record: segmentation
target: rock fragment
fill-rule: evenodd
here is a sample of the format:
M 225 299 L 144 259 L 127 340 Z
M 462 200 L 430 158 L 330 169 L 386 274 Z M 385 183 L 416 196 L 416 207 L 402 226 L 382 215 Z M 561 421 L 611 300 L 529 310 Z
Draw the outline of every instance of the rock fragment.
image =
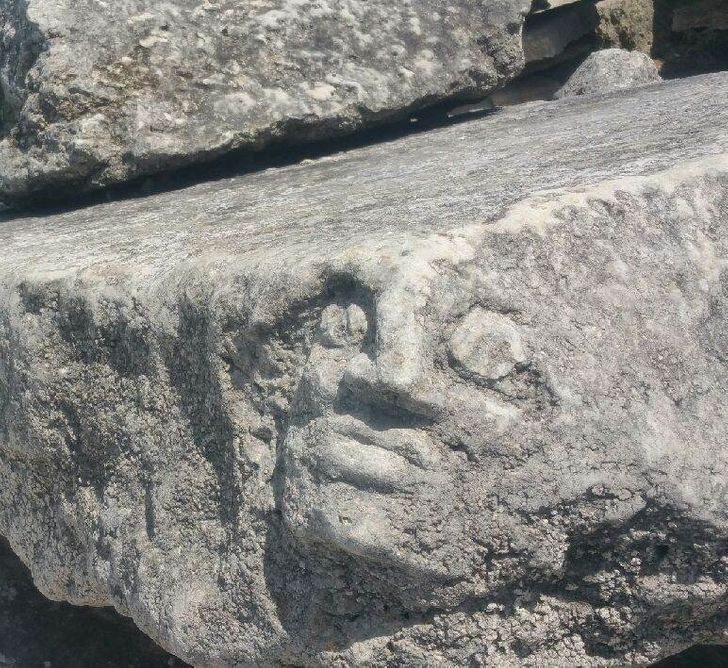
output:
M 660 77 L 655 64 L 649 56 L 640 52 L 631 52 L 620 49 L 605 49 L 592 54 L 583 62 L 566 83 L 555 95 L 556 99 L 560 98 L 603 93 L 643 85 L 660 81 Z

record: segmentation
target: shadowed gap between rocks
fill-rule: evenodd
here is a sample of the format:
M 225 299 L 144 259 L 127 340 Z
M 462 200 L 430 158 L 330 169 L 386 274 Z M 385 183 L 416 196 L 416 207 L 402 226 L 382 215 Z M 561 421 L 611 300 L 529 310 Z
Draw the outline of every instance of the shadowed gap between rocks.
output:
M 653 28 L 655 43 L 652 54 L 655 59 L 665 60 L 661 72 L 662 76 L 667 79 L 685 77 L 728 68 L 728 30 L 708 28 L 692 28 L 680 33 L 673 30 L 673 18 L 677 10 L 690 7 L 693 2 L 697 5 L 698 0 L 654 0 L 655 10 Z M 715 7 L 719 5 L 720 0 L 714 0 Z
M 678 654 L 674 655 L 652 665 L 652 668 L 724 668 L 728 663 L 728 646 L 722 645 L 695 645 Z
M 112 608 L 86 608 L 48 600 L 35 588 L 28 570 L 12 552 L 7 542 L 0 537 L 0 665 L 15 668 L 29 668 L 35 666 L 49 666 L 53 668 L 186 668 L 187 664 L 163 650 L 136 628 L 132 621 L 120 615 Z
M 57 201 L 52 199 L 37 197 L 33 205 L 17 209 L 0 206 L 0 224 L 31 213 L 35 215 L 52 215 L 92 206 L 104 202 L 144 198 L 154 194 L 178 190 L 200 183 L 221 180 L 273 168 L 280 168 L 377 144 L 392 142 L 409 135 L 416 134 L 460 123 L 494 113 L 496 109 L 486 109 L 455 117 L 448 116 L 448 112 L 456 106 L 457 101 L 438 104 L 413 112 L 398 120 L 393 120 L 359 131 L 335 138 L 300 144 L 271 143 L 268 147 L 259 151 L 236 150 L 219 157 L 146 177 L 136 178 L 127 183 Z

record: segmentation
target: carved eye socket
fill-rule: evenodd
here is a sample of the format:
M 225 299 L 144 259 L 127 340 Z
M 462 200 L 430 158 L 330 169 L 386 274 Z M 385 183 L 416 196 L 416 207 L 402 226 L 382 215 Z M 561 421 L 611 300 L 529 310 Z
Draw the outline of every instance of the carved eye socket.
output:
M 353 303 L 346 308 L 333 304 L 326 307 L 322 312 L 319 330 L 319 337 L 322 344 L 328 347 L 340 347 L 357 346 L 363 342 L 368 330 L 368 324 L 366 315 L 362 308 Z
M 458 369 L 488 380 L 497 380 L 511 373 L 518 364 L 526 361 L 519 331 L 510 319 L 503 315 L 475 307 L 461 322 L 454 333 L 449 344 L 450 353 Z

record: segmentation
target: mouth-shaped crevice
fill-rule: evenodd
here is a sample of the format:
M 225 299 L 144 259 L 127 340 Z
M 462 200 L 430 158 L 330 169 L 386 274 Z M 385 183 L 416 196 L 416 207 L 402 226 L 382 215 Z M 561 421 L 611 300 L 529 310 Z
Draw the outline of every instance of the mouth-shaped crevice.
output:
M 346 445 L 353 446 L 359 451 L 367 452 L 376 457 L 376 453 L 390 458 L 394 456 L 394 464 L 398 467 L 404 464 L 408 468 L 415 467 L 423 471 L 432 470 L 437 462 L 429 435 L 418 429 L 387 428 L 379 430 L 349 414 L 334 414 L 329 416 L 327 421 L 333 435 L 334 442 L 340 442 Z
M 360 470 L 352 470 L 341 473 L 331 471 L 321 467 L 310 471 L 312 477 L 319 486 L 336 483 L 345 485 L 365 494 L 385 496 L 389 498 L 394 496 L 400 500 L 410 498 L 427 485 L 427 481 L 408 482 L 389 480 L 379 475 Z M 363 450 L 372 446 L 362 446 Z M 340 516 L 340 521 L 345 522 L 344 518 Z
M 351 415 L 378 431 L 397 428 L 402 429 L 430 429 L 437 421 L 435 417 L 422 414 L 414 411 L 411 405 L 405 405 L 404 400 L 393 392 L 382 391 L 378 393 L 367 391 L 366 396 L 342 383 L 339 388 L 333 407 L 334 413 Z

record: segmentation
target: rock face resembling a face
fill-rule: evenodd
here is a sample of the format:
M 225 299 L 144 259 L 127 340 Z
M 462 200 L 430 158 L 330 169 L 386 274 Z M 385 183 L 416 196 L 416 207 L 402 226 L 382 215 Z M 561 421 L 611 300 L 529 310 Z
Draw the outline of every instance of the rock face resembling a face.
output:
M 348 555 L 394 571 L 397 577 L 451 583 L 473 576 L 479 546 L 472 539 L 480 533 L 472 525 L 478 514 L 468 511 L 468 499 L 463 497 L 463 476 L 487 462 L 487 445 L 515 429 L 535 392 L 523 330 L 509 315 L 466 304 L 473 296 L 460 292 L 464 286 L 449 285 L 457 299 L 447 290 L 425 301 L 430 320 L 415 311 L 419 293 L 429 288 L 416 282 L 399 284 L 367 302 L 342 299 L 323 308 L 291 410 L 290 422 L 283 445 L 283 518 L 288 528 L 302 544 Z
M 424 427 L 436 418 L 438 408 L 433 397 L 425 398 L 410 368 L 420 363 L 411 357 L 412 350 L 388 351 L 379 363 L 366 312 L 357 304 L 327 306 L 322 315 L 321 325 L 305 369 L 284 447 L 285 475 L 284 516 L 288 526 L 301 541 L 313 541 L 370 560 L 428 572 L 444 574 L 447 560 L 428 539 L 428 529 L 452 513 L 452 483 L 440 461 L 445 454 Z M 460 543 L 454 535 L 452 544 Z
M 175 332 L 148 333 L 142 319 L 118 325 L 124 303 L 78 301 L 56 291 L 27 293 L 27 317 L 45 336 L 26 337 L 12 364 L 24 374 L 23 359 L 46 360 L 40 346 L 53 345 L 64 374 L 34 373 L 33 401 L 12 400 L 3 410 L 31 435 L 21 442 L 17 429 L 2 441 L 4 497 L 58 533 L 27 535 L 6 510 L 1 521 L 27 545 L 44 544 L 40 581 L 55 595 L 74 596 L 78 602 L 117 605 L 166 646 L 194 663 L 287 660 L 385 664 L 409 661 L 432 645 L 441 649 L 444 665 L 460 665 L 483 654 L 492 637 L 506 637 L 495 651 L 506 662 L 517 656 L 513 643 L 544 659 L 591 657 L 597 649 L 573 649 L 570 641 L 543 641 L 543 634 L 567 629 L 593 641 L 607 631 L 626 639 L 642 638 L 642 617 L 621 617 L 624 596 L 632 609 L 673 609 L 686 595 L 719 601 L 725 590 L 719 550 L 725 504 L 720 494 L 724 427 L 719 416 L 727 387 L 723 350 L 727 271 L 714 259 L 726 254 L 721 241 L 708 238 L 710 220 L 652 242 L 649 257 L 641 247 L 660 212 L 677 210 L 674 197 L 693 197 L 688 188 L 620 226 L 617 214 L 608 218 L 596 241 L 573 232 L 603 214 L 600 202 L 585 204 L 575 227 L 556 221 L 545 233 L 493 233 L 470 239 L 423 242 L 423 248 L 326 267 L 333 279 L 313 273 L 298 300 L 280 286 L 243 310 L 237 288 L 211 299 L 193 292 L 174 311 Z M 34 488 L 17 473 L 41 460 L 62 474 Z M 80 391 L 59 408 L 52 402 L 71 378 Z M 122 399 L 105 413 L 93 409 L 111 392 Z M 0 381 L 8 389 L 22 375 L 6 366 Z M 704 578 L 686 585 L 697 562 Z M 637 206 L 628 192 L 616 206 Z M 701 624 L 711 625 L 711 607 L 705 606 Z M 524 626 L 526 612 L 538 620 Z M 189 547 L 180 559 L 180 539 Z

